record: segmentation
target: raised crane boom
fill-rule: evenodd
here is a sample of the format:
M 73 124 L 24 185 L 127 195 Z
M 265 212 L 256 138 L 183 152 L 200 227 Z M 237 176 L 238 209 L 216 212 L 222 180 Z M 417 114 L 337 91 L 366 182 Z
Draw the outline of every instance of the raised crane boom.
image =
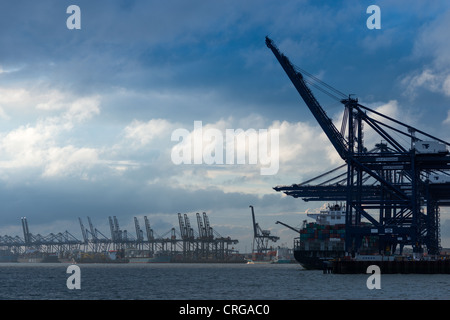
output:
M 266 44 L 268 48 L 270 48 L 304 101 L 335 148 L 343 160 L 347 159 L 348 144 L 346 140 L 333 124 L 331 119 L 327 115 L 311 91 L 306 84 L 303 75 L 295 69 L 287 57 L 281 53 L 270 38 L 266 37 Z
M 298 233 L 300 233 L 300 229 L 295 228 L 284 223 L 280 221 L 277 221 L 276 224 L 280 224 Z

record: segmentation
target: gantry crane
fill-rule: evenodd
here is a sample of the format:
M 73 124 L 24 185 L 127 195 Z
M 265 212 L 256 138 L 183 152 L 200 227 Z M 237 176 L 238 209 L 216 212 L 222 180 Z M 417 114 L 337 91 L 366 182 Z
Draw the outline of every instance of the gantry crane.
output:
M 142 250 L 143 249 L 144 239 L 143 231 L 140 227 L 137 217 L 134 217 L 135 228 L 136 232 L 136 242 L 137 248 Z
M 154 232 L 147 217 L 148 216 L 144 216 L 144 220 L 146 233 L 147 237 L 147 241 L 149 244 L 149 250 L 152 254 L 156 251 L 155 244 L 156 243 L 155 240 Z
M 31 238 L 31 234 L 29 231 L 28 223 L 26 217 L 22 217 L 21 219 L 23 231 L 24 237 L 24 242 L 26 246 L 30 245 L 32 241 Z
M 271 39 L 266 36 L 266 45 L 273 53 L 307 106 L 340 156 L 345 162 L 346 172 L 343 181 L 337 182 L 336 177 L 329 179 L 332 183 L 325 183 L 315 186 L 308 185 L 316 179 L 311 179 L 306 183 L 289 186 L 278 186 L 273 189 L 295 196 L 305 195 L 311 200 L 333 199 L 346 201 L 346 240 L 345 247 L 347 252 L 358 252 L 364 236 L 378 236 L 381 250 L 394 251 L 397 245 L 411 245 L 415 252 L 422 252 L 424 245 L 429 254 L 438 254 L 440 249 L 439 218 L 439 206 L 450 206 L 450 157 L 447 150 L 449 143 L 369 108 L 361 104 L 351 95 L 346 95 L 292 64 L 286 56 L 280 52 Z M 343 104 L 345 108 L 340 132 L 335 126 L 315 97 L 307 83 L 323 91 Z M 372 135 L 377 135 L 382 142 L 369 152 L 364 145 L 365 126 L 369 128 Z M 409 138 L 407 147 L 394 137 L 394 133 Z M 365 219 L 368 223 L 361 223 Z
M 279 238 L 279 237 L 271 235 L 270 234 L 270 230 L 262 230 L 258 223 L 257 223 L 255 218 L 254 207 L 250 205 L 252 216 L 253 227 L 254 233 L 252 248 L 252 253 L 255 254 L 266 254 L 270 248 L 269 245 L 269 241 L 275 242 L 280 239 Z

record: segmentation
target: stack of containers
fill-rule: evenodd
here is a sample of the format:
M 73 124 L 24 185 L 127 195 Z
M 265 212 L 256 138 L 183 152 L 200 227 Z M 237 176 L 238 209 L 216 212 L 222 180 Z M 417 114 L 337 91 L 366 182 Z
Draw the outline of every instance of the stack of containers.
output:
M 345 224 L 327 225 L 319 224 L 311 222 L 307 224 L 304 228 L 300 230 L 300 250 L 309 250 L 313 251 L 318 250 L 325 250 L 340 251 L 344 250 L 345 236 Z M 363 238 L 362 249 L 365 254 L 375 253 L 378 248 L 378 238 L 375 236 L 372 236 Z
M 345 237 L 345 225 L 341 224 L 335 225 L 326 225 L 314 223 L 308 223 L 300 232 L 300 248 L 304 250 L 343 250 L 343 248 Z

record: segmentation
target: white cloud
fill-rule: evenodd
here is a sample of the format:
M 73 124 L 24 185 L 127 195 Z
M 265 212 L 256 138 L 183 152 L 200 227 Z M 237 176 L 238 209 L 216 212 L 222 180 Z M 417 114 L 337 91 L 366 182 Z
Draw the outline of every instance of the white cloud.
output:
M 86 121 L 90 119 L 94 116 L 100 113 L 99 103 L 100 105 L 99 97 L 85 97 L 76 100 L 70 104 L 68 110 L 63 116 L 64 119 L 69 122 L 75 122 L 80 123 Z
M 68 133 L 75 125 L 85 122 L 100 112 L 99 105 L 99 99 L 96 97 L 85 97 L 76 100 L 71 103 L 64 103 L 66 110 L 58 115 L 45 117 L 37 119 L 35 124 L 22 125 L 15 129 L 0 135 L 0 147 L 2 151 L 0 166 L 3 170 L 7 169 L 40 168 L 42 176 L 46 177 L 55 176 L 65 176 L 71 174 L 83 172 L 84 168 L 88 168 L 98 161 L 98 151 L 92 148 L 80 147 L 68 144 L 64 140 L 64 135 Z M 29 92 L 25 90 L 18 90 L 18 95 L 27 98 Z M 62 97 L 61 93 L 56 93 L 58 97 Z M 48 97 L 51 93 L 41 95 Z M 64 99 L 58 98 L 59 101 Z
M 34 127 L 30 126 L 22 126 L 8 133 L 1 139 L 0 144 L 3 151 L 3 156 L 2 167 L 16 168 L 25 167 L 34 167 L 42 165 L 45 157 L 44 155 L 45 151 L 44 150 L 51 146 L 53 137 L 57 134 L 54 126 L 49 126 L 40 121 Z
M 271 128 L 278 128 L 280 131 L 280 169 L 285 167 L 284 171 L 287 173 L 292 170 L 292 172 L 307 174 L 309 172 L 316 172 L 338 161 L 334 154 L 338 157 L 337 153 L 328 139 L 319 126 L 313 126 L 307 123 L 298 122 L 296 123 L 291 123 L 287 121 L 279 122 L 277 121 L 272 124 Z
M 450 124 L 450 109 L 447 114 L 447 118 L 442 122 L 445 124 Z
M 99 155 L 98 150 L 91 148 L 77 148 L 71 145 L 63 147 L 53 147 L 47 150 L 46 155 L 46 162 L 43 174 L 44 177 L 65 176 L 75 173 L 83 177 L 87 177 L 84 174 L 87 169 L 89 169 L 98 162 Z
M 405 89 L 405 95 L 415 98 L 417 94 L 416 92 L 418 88 L 424 88 L 432 92 L 441 93 L 450 97 L 450 44 L 448 41 L 448 31 L 450 28 L 450 9 L 443 12 L 432 21 L 421 29 L 414 44 L 414 48 L 412 57 L 420 62 L 423 67 L 412 71 L 403 77 L 401 83 Z
M 405 89 L 404 95 L 405 95 L 413 99 L 417 96 L 417 91 L 420 87 L 428 90 L 432 92 L 436 92 L 443 93 L 450 96 L 450 88 L 446 87 L 450 84 L 444 82 L 445 74 L 443 74 L 439 71 L 427 67 L 420 71 L 416 71 L 409 74 L 405 76 L 401 79 L 401 84 Z
M 269 134 L 273 130 L 277 130 L 279 134 L 279 158 L 276 159 L 270 155 L 270 162 L 279 161 L 279 170 L 275 175 L 261 176 L 261 168 L 268 168 L 267 164 L 261 163 L 259 152 L 256 164 L 249 164 L 249 139 L 246 145 L 234 144 L 235 157 L 239 151 L 245 151 L 245 164 L 239 164 L 235 161 L 231 164 L 182 164 L 177 166 L 172 164 L 173 170 L 170 176 L 171 183 L 185 189 L 193 190 L 213 188 L 228 192 L 238 192 L 262 195 L 273 192 L 271 188 L 276 185 L 298 183 L 314 176 L 334 166 L 340 165 L 342 161 L 329 140 L 322 131 L 320 127 L 300 122 L 274 121 L 268 125 L 257 128 L 245 128 L 245 130 L 254 129 L 258 136 L 259 129 L 266 129 Z M 212 123 L 202 123 L 203 134 L 209 129 L 216 129 L 223 134 L 223 162 L 226 162 L 227 145 L 226 134 L 227 129 L 237 130 L 240 120 L 234 120 L 230 118 Z M 180 148 L 185 150 L 184 146 L 192 151 L 191 139 L 197 132 L 192 130 L 192 125 L 185 128 L 189 133 L 185 140 L 189 141 L 185 144 L 175 143 L 172 147 L 176 152 Z M 203 152 L 209 144 L 204 141 L 203 146 Z M 194 163 L 194 155 L 191 153 L 191 163 Z M 258 124 L 262 123 L 260 118 Z
M 448 96 L 450 96 L 450 75 L 448 75 L 445 79 L 442 86 L 444 93 Z
M 71 126 L 75 122 L 82 122 L 88 120 L 94 116 L 99 114 L 100 96 L 79 97 L 67 92 L 64 92 L 56 89 L 48 88 L 42 85 L 37 85 L 33 87 L 0 87 L 0 104 L 1 110 L 0 117 L 15 120 L 24 116 L 35 117 L 49 121 L 51 115 L 55 115 L 55 122 L 61 122 L 65 121 L 67 125 Z
M 16 72 L 18 71 L 23 68 L 21 67 L 15 67 L 3 68 L 5 67 L 0 65 L 0 75 L 2 74 L 6 74 Z
M 124 129 L 125 137 L 133 141 L 137 142 L 139 146 L 143 146 L 149 144 L 153 140 L 162 136 L 169 136 L 166 134 L 172 130 L 174 125 L 168 121 L 164 119 L 152 119 L 146 122 L 135 120 Z
M 24 105 L 25 105 L 29 106 L 31 101 L 32 101 L 32 95 L 29 90 L 22 88 L 10 88 L 0 87 L 0 104 L 5 105 L 11 106 L 11 107 L 19 105 L 19 106 Z
M 0 119 L 8 120 L 12 119 L 11 118 L 4 110 L 0 105 Z
M 49 91 L 45 91 L 40 93 L 37 100 L 36 109 L 43 110 L 51 111 L 54 110 L 59 110 L 63 109 L 66 104 L 64 100 L 68 98 L 61 92 L 57 90 L 51 90 Z M 33 92 L 31 93 L 35 98 L 37 93 L 37 92 Z
M 448 41 L 448 31 L 450 28 L 450 10 L 444 11 L 428 24 L 422 27 L 414 45 L 414 55 L 417 57 L 432 57 L 434 66 L 438 68 L 446 68 L 450 67 L 450 45 Z

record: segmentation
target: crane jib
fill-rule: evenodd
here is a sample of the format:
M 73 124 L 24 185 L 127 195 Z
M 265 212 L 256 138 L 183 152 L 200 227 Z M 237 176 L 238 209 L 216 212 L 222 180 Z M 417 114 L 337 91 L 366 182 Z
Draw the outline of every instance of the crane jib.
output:
M 334 125 L 332 121 L 327 115 L 311 91 L 306 84 L 303 75 L 295 69 L 287 57 L 279 51 L 270 38 L 266 37 L 266 44 L 272 51 L 302 98 L 337 151 L 342 159 L 346 159 L 348 151 L 348 144 L 346 140 L 337 129 Z M 352 100 L 346 100 L 350 102 Z

